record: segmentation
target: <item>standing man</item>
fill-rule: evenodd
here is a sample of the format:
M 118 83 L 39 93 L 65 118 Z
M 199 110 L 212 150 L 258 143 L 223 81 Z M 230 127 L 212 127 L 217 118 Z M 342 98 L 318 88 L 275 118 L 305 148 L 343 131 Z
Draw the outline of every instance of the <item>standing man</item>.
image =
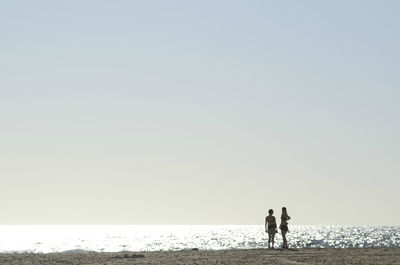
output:
M 271 208 L 268 212 L 269 214 L 265 219 L 265 230 L 268 234 L 268 248 L 271 248 L 271 241 L 272 243 L 272 249 L 274 249 L 274 241 L 275 235 L 277 232 L 277 225 L 275 217 L 273 215 L 273 211 Z

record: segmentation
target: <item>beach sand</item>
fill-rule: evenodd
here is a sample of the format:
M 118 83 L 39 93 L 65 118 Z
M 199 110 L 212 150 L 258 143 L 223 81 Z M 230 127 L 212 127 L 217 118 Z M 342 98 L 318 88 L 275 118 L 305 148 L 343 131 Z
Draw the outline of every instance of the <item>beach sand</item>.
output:
M 40 254 L 0 254 L 0 264 L 36 264 L 40 265 L 69 264 L 91 265 L 132 264 L 189 264 L 193 265 L 198 264 L 224 264 L 228 265 L 259 264 L 400 264 L 400 248 L 368 248 L 366 249 L 306 249 L 284 250 L 267 250 L 263 249 L 245 250 L 230 250 L 208 251 L 196 250 L 174 251 L 138 252 L 100 253 L 95 252 L 83 253 L 62 253 Z

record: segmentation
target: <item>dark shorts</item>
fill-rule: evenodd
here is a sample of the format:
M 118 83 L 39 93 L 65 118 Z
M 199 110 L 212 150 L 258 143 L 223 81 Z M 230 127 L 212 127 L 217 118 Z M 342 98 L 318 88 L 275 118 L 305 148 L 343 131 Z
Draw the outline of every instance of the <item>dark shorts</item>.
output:
M 288 226 L 286 225 L 280 225 L 280 227 L 279 227 L 281 231 L 289 232 L 288 231 Z
M 268 225 L 268 231 L 270 232 L 274 231 L 277 227 L 277 225 L 275 224 L 271 225 Z

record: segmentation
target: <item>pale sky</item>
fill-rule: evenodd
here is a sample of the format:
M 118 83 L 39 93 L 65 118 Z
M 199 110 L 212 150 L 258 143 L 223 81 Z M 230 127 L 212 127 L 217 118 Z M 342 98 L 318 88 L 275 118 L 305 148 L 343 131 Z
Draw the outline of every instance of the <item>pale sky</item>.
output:
M 273 208 L 278 216 L 282 206 L 287 206 L 292 224 L 400 225 L 400 106 L 400 1 L 108 1 L 39 1 L 4 1 L 0 9 L 0 224 L 262 224 L 269 208 Z

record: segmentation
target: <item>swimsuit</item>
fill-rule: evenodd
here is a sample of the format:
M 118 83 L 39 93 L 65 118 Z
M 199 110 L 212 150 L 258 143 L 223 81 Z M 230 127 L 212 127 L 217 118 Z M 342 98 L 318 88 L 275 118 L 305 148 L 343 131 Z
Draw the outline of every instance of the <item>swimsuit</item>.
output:
M 268 231 L 271 231 L 276 229 L 277 227 L 277 225 L 275 224 L 270 224 L 272 225 L 268 225 Z
M 279 228 L 283 231 L 288 232 L 288 225 L 286 224 L 281 224 Z
M 284 215 L 283 213 L 281 217 L 281 222 L 280 227 L 279 225 L 280 230 L 287 232 L 288 232 L 289 228 L 288 230 L 288 225 L 287 220 L 291 218 L 286 214 Z

